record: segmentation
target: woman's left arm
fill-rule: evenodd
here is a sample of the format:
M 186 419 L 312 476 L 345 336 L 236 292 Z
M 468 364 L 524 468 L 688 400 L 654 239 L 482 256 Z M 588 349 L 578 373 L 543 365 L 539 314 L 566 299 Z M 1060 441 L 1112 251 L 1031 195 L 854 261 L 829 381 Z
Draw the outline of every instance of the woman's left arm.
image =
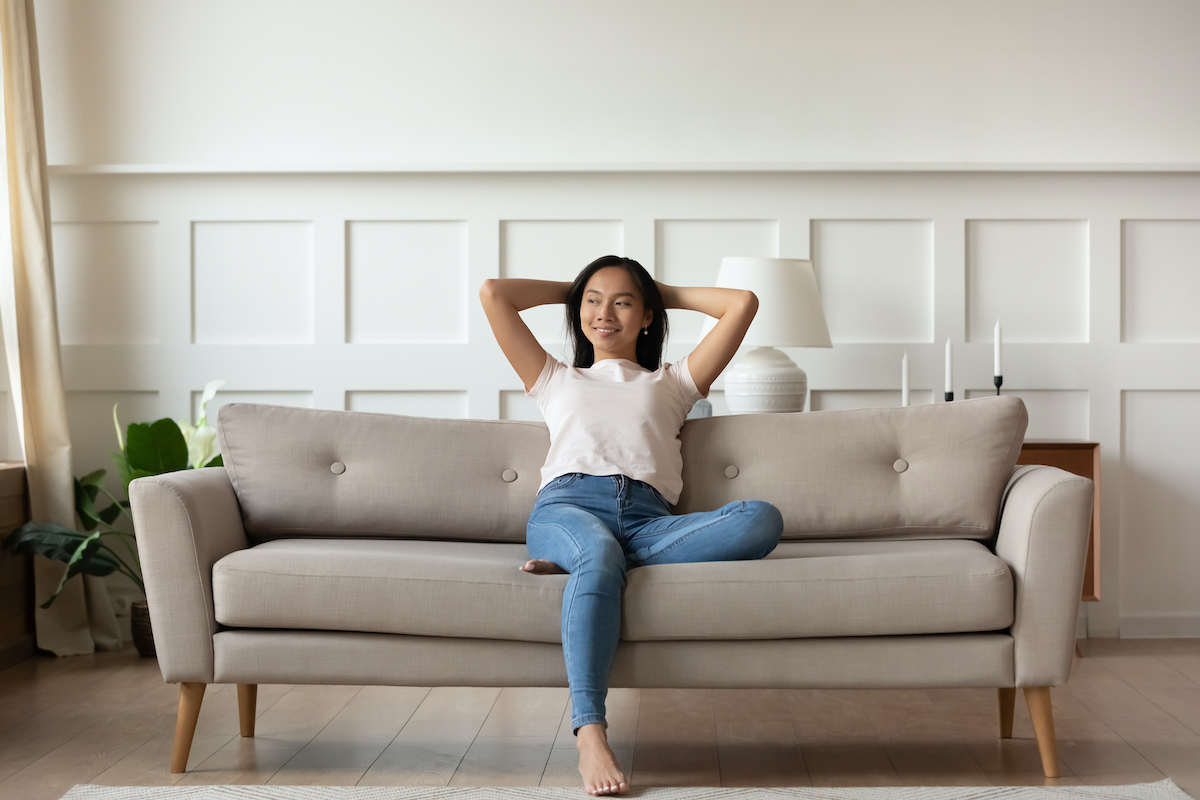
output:
M 758 298 L 751 291 L 714 287 L 675 287 L 656 282 L 662 294 L 665 307 L 698 311 L 718 319 L 717 323 L 696 347 L 688 358 L 688 368 L 696 385 L 703 396 L 707 396 L 711 385 L 729 363 L 740 345 L 758 309 Z

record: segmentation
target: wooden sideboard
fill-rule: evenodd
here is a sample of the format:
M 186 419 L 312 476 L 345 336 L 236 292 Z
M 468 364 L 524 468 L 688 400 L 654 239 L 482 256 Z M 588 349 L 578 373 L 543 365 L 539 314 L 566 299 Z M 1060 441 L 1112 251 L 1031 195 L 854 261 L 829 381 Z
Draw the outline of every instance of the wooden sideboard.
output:
M 1020 465 L 1032 464 L 1053 466 L 1090 479 L 1095 483 L 1095 493 L 1081 600 L 1094 602 L 1100 600 L 1100 553 L 1099 546 L 1101 481 L 1100 476 L 1101 465 L 1099 443 L 1081 440 L 1061 439 L 1026 439 L 1017 462 Z
M 0 670 L 33 656 L 35 646 L 34 619 L 33 557 L 29 555 L 17 555 L 0 551 Z M 25 466 L 24 462 L 0 461 L 0 541 L 7 537 L 9 533 L 30 519 Z

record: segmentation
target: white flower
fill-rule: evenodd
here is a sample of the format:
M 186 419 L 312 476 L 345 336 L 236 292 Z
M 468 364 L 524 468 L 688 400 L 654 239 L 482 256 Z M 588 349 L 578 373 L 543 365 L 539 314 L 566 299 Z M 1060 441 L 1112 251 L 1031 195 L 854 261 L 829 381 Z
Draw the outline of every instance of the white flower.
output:
M 229 381 L 223 380 L 214 380 L 207 383 L 200 405 L 200 416 L 195 427 L 183 420 L 175 420 L 188 446 L 188 463 L 191 468 L 201 468 L 220 453 L 216 441 L 216 430 L 207 424 L 207 404 L 215 394 L 218 388 Z

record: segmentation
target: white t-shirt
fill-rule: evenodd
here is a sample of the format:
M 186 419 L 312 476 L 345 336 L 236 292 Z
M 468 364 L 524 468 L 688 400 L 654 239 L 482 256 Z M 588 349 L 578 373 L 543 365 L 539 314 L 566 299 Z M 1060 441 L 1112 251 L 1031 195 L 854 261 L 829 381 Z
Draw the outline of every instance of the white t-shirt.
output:
M 589 368 L 576 368 L 547 355 L 545 366 L 527 396 L 534 397 L 549 427 L 551 444 L 541 475 L 539 490 L 559 475 L 577 472 L 597 476 L 622 474 L 652 485 L 672 506 L 677 502 L 682 489 L 682 459 L 679 432 L 688 413 L 696 401 L 702 398 L 688 368 L 686 357 L 652 372 L 627 359 L 602 359 Z

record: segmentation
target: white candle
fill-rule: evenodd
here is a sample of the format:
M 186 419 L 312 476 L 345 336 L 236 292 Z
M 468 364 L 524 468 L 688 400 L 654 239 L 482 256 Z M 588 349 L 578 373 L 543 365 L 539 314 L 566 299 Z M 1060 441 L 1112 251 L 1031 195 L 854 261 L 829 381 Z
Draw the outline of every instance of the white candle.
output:
M 945 392 L 949 393 L 953 391 L 952 374 L 952 356 L 951 341 L 948 337 L 946 344 L 945 351 Z
M 994 376 L 1003 376 L 1002 368 L 1001 345 L 1001 328 L 999 319 L 997 319 L 994 334 Z
M 902 361 L 902 407 L 909 407 L 909 383 L 908 360 L 907 354 L 905 351 Z

